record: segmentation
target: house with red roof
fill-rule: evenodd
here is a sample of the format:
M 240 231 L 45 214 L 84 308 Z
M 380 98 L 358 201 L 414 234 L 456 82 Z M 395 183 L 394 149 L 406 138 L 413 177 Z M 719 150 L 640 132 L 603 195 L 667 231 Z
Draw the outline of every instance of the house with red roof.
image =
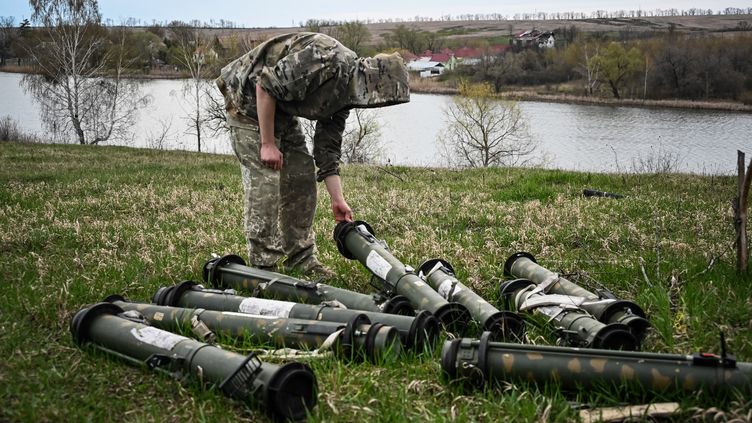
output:
M 480 63 L 482 58 L 489 58 L 501 55 L 511 50 L 511 45 L 497 45 L 484 48 L 479 48 L 463 47 L 457 50 L 453 50 L 446 48 L 442 49 L 440 53 L 435 53 L 430 50 L 427 50 L 420 54 L 414 59 L 407 62 L 407 67 L 409 71 L 419 72 L 422 77 L 438 76 L 446 70 L 453 70 L 459 65 L 472 65 Z

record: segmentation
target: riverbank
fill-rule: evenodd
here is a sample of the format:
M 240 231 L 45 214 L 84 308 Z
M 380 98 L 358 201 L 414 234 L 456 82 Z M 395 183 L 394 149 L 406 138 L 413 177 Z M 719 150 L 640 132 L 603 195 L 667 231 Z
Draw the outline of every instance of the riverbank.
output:
M 546 87 L 509 87 L 497 96 L 503 100 L 526 101 L 532 101 L 567 104 L 631 107 L 698 110 L 705 110 L 752 113 L 752 105 L 729 101 L 699 101 L 675 99 L 671 100 L 616 99 L 610 98 L 579 96 L 564 93 L 548 92 Z M 457 95 L 460 90 L 448 84 L 440 82 L 435 79 L 411 77 L 410 83 L 412 93 L 446 95 Z M 186 79 L 190 77 L 187 73 L 166 69 L 153 70 L 149 73 L 130 74 L 128 78 L 147 80 L 173 80 Z M 33 68 L 29 66 L 18 66 L 10 64 L 0 68 L 0 72 L 15 73 L 33 73 Z
M 533 101 L 555 103 L 608 106 L 679 109 L 696 110 L 707 110 L 752 113 L 752 106 L 738 102 L 718 100 L 714 101 L 699 101 L 675 99 L 668 100 L 619 99 L 588 96 L 579 96 L 566 93 L 556 92 L 554 88 L 544 86 L 538 87 L 512 87 L 507 87 L 497 96 L 501 99 L 519 101 Z M 457 95 L 459 90 L 446 83 L 430 78 L 410 78 L 411 92 L 418 93 L 448 95 Z
M 543 94 L 528 90 L 520 91 L 515 91 L 513 87 L 510 91 L 503 92 L 499 98 L 520 101 L 535 101 L 557 103 L 625 107 L 636 107 L 645 108 L 668 109 L 707 110 L 719 111 L 752 113 L 752 106 L 746 105 L 738 102 L 720 101 L 704 101 L 682 100 L 678 99 L 670 100 L 615 99 L 611 98 L 587 97 L 568 94 Z
M 184 384 L 160 374 L 133 367 L 90 350 L 79 350 L 70 338 L 69 323 L 77 311 L 114 293 L 147 303 L 159 287 L 189 279 L 201 281 L 203 264 L 213 253 L 246 255 L 242 223 L 242 188 L 236 159 L 230 156 L 121 147 L 1 143 L 0 172 L 0 266 L 7 270 L 2 295 L 0 366 L 3 395 L 0 421 L 99 421 L 106 420 L 205 421 L 262 420 L 261 412 L 195 384 Z M 541 264 L 590 288 L 602 285 L 644 307 L 653 326 L 642 350 L 686 354 L 699 350 L 719 353 L 717 331 L 724 331 L 730 349 L 740 361 L 752 361 L 752 280 L 734 273 L 732 217 L 728 203 L 735 194 L 735 178 L 718 176 L 611 174 L 516 168 L 464 170 L 401 167 L 343 166 L 345 192 L 357 219 L 366 220 L 400 260 L 414 266 L 438 256 L 453 264 L 459 279 L 495 303 L 504 260 L 515 251 L 531 251 Z M 629 401 L 651 401 L 650 393 L 594 390 L 565 395 L 554 386 L 511 385 L 474 392 L 447 383 L 441 378 L 438 349 L 433 355 L 409 357 L 392 364 L 345 364 L 331 358 L 310 361 L 319 383 L 318 403 L 309 421 L 350 422 L 368 417 L 380 421 L 571 421 L 577 417 L 569 402 L 611 407 Z M 331 284 L 371 293 L 370 275 L 359 263 L 342 258 L 331 238 L 333 223 L 322 184 L 314 226 L 321 261 L 341 275 Z M 727 418 L 742 417 L 751 407 L 749 398 L 731 395 L 719 399 L 697 392 L 679 398 L 685 414 L 675 420 L 690 418 L 693 407 L 719 407 Z M 585 187 L 623 194 L 624 199 L 586 198 L 580 194 Z M 530 326 L 530 339 L 539 344 L 554 344 L 553 334 Z M 224 347 L 246 354 L 256 347 L 247 340 Z
M 148 80 L 158 80 L 163 79 L 168 80 L 187 79 L 191 77 L 187 72 L 177 71 L 166 66 L 161 69 L 154 69 L 147 73 L 132 73 L 124 75 L 126 78 Z M 36 72 L 33 66 L 7 64 L 4 66 L 0 67 L 0 72 L 24 74 L 32 74 Z

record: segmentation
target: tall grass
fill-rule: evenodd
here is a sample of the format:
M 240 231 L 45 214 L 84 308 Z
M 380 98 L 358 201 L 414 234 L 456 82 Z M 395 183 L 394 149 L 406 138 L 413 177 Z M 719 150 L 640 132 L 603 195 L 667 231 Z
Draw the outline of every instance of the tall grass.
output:
M 186 152 L 141 150 L 121 147 L 23 144 L 8 142 L 0 150 L 0 265 L 5 274 L 0 295 L 0 421 L 266 421 L 260 411 L 196 384 L 185 384 L 74 346 L 69 333 L 70 320 L 80 308 L 116 293 L 135 301 L 148 301 L 158 288 L 188 279 L 200 280 L 202 266 L 212 253 L 244 254 L 240 168 L 233 157 Z M 752 279 L 734 273 L 732 214 L 728 202 L 734 195 L 734 178 L 671 174 L 615 175 L 528 169 L 485 169 L 463 170 L 391 167 L 389 173 L 372 166 L 353 165 L 343 168 L 346 195 L 357 219 L 369 222 L 379 238 L 386 240 L 395 256 L 413 267 L 432 257 L 448 260 L 464 283 L 494 302 L 506 257 L 519 250 L 532 252 L 545 267 L 566 274 L 586 285 L 602 285 L 644 307 L 654 327 L 643 348 L 647 351 L 685 353 L 700 350 L 718 352 L 718 331 L 724 330 L 731 350 L 742 361 L 752 360 Z M 625 399 L 619 395 L 600 391 L 563 393 L 555 386 L 507 385 L 471 392 L 442 379 L 437 350 L 433 355 L 411 356 L 395 364 L 346 364 L 330 358 L 311 361 L 319 382 L 318 402 L 311 421 L 567 421 L 577 416 L 570 404 L 617 405 Z M 334 223 L 322 188 L 314 223 L 320 260 L 341 275 L 331 284 L 370 293 L 369 275 L 360 264 L 342 258 L 331 239 Z M 680 400 L 686 413 L 710 413 L 713 406 L 731 416 L 743 416 L 751 407 L 744 397 L 713 398 L 695 392 Z M 625 194 L 623 200 L 581 197 L 583 187 Z M 554 341 L 549 331 L 535 330 L 532 341 L 547 345 Z M 244 353 L 256 347 L 240 341 L 225 347 Z

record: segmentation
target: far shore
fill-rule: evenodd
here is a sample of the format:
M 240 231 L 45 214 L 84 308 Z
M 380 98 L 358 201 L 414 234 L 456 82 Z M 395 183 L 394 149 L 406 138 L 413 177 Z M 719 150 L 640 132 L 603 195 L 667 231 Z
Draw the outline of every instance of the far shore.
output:
M 591 105 L 625 107 L 660 108 L 710 110 L 732 112 L 752 113 L 752 106 L 728 100 L 694 100 L 674 99 L 658 100 L 626 98 L 622 99 L 599 97 L 580 96 L 563 93 L 549 93 L 538 87 L 523 87 L 515 86 L 501 92 L 498 96 L 501 100 L 546 102 L 557 103 Z M 411 79 L 411 89 L 412 93 L 446 95 L 457 95 L 459 91 L 457 88 L 432 80 L 425 81 L 416 77 Z M 148 73 L 129 74 L 128 78 L 148 80 L 164 79 L 171 80 L 186 79 L 190 77 L 187 73 L 166 69 L 162 70 L 153 70 Z M 20 66 L 7 64 L 0 68 L 0 72 L 11 73 L 33 73 L 33 68 L 29 66 Z
M 551 88 L 543 87 L 530 87 L 512 86 L 503 90 L 497 96 L 503 100 L 522 101 L 530 101 L 604 106 L 658 108 L 689 109 L 752 113 L 752 105 L 746 105 L 742 103 L 728 100 L 708 100 L 704 101 L 677 99 L 656 100 L 627 98 L 619 99 L 591 96 L 581 96 L 565 93 L 551 91 Z M 411 91 L 415 93 L 450 95 L 455 95 L 459 93 L 458 89 L 434 80 L 426 80 L 418 78 L 411 78 Z

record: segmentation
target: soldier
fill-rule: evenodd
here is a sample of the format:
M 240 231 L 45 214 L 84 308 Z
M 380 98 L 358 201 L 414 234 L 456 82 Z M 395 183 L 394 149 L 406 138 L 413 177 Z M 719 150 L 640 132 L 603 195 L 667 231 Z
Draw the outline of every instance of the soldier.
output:
M 225 98 L 227 122 L 231 132 L 233 148 L 240 161 L 245 195 L 244 221 L 248 245 L 249 265 L 264 269 L 273 269 L 281 264 L 285 270 L 296 269 L 310 276 L 330 277 L 334 274 L 317 260 L 313 234 L 311 229 L 316 203 L 316 181 L 323 181 L 331 199 L 331 206 L 336 222 L 352 220 L 352 210 L 345 200 L 339 174 L 342 135 L 350 109 L 388 106 L 409 101 L 408 75 L 401 57 L 396 54 L 360 58 L 336 40 L 323 34 L 302 32 L 282 35 L 268 40 L 223 68 L 217 84 Z M 313 157 L 309 154 L 297 116 L 317 121 L 313 143 Z

